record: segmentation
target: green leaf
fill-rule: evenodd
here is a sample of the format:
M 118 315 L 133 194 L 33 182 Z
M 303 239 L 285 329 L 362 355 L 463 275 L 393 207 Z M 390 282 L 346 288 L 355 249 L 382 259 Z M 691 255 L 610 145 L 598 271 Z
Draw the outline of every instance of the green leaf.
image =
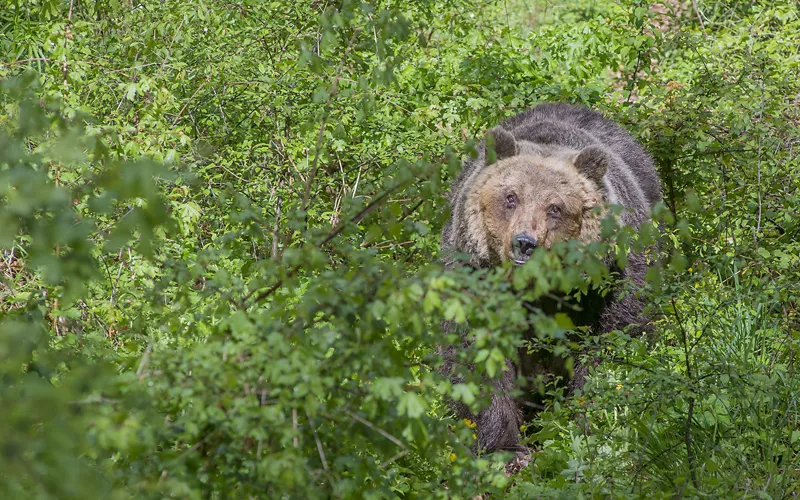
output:
M 445 319 L 450 320 L 454 320 L 455 322 L 460 324 L 466 322 L 466 313 L 461 302 L 456 299 L 448 299 L 446 303 L 444 315 Z
M 406 392 L 399 398 L 398 407 L 398 411 L 402 414 L 406 415 L 410 418 L 414 419 L 418 418 L 424 414 L 427 408 L 427 403 L 418 395 L 412 392 Z
M 136 95 L 137 90 L 137 86 L 136 83 L 130 83 L 126 86 L 125 97 L 128 101 L 133 101 Z

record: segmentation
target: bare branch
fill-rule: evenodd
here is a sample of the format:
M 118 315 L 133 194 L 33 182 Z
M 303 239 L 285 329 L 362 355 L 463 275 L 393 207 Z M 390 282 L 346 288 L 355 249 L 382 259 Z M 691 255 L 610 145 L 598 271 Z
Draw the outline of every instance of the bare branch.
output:
M 395 444 L 400 447 L 407 452 L 407 446 L 402 442 L 398 439 L 379 427 L 369 421 L 350 411 L 346 409 L 342 411 L 352 418 L 378 433 Z M 393 458 L 389 460 L 395 460 Z

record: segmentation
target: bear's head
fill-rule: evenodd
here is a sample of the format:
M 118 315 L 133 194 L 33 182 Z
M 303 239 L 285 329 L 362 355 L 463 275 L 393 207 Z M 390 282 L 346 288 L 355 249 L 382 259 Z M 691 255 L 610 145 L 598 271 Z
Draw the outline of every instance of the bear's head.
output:
M 488 163 L 473 180 L 466 199 L 467 231 L 473 238 L 473 245 L 482 259 L 494 263 L 510 260 L 518 264 L 525 263 L 536 247 L 550 248 L 555 242 L 578 239 L 588 242 L 598 238 L 601 215 L 595 208 L 601 205 L 603 198 L 603 179 L 609 163 L 608 153 L 600 146 L 589 146 L 579 150 L 567 147 L 516 140 L 509 132 L 499 128 L 490 131 L 489 145 L 494 142 L 494 156 L 490 145 Z

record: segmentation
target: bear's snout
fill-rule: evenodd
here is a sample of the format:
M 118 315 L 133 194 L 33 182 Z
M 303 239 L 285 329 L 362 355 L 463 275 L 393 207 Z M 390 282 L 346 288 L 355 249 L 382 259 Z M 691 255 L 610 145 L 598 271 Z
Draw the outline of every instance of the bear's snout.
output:
M 512 249 L 512 257 L 516 265 L 517 264 L 524 264 L 529 258 L 538 245 L 537 238 L 531 235 L 524 233 L 519 233 L 512 237 L 511 247 Z

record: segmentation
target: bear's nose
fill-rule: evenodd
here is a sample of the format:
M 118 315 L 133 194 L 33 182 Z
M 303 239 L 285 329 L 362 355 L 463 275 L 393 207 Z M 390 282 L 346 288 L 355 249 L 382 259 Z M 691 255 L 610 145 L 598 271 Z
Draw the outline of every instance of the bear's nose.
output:
M 521 261 L 523 262 L 528 259 L 537 246 L 537 241 L 535 237 L 522 233 L 514 236 L 512 240 L 512 250 L 516 261 Z

